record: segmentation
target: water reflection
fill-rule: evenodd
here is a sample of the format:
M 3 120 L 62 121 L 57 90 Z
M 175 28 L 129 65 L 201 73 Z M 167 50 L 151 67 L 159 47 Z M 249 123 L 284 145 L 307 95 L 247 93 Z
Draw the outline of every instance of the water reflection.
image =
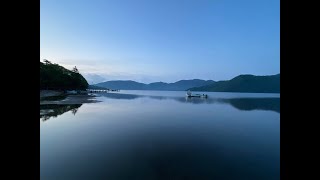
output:
M 261 98 L 254 97 L 254 98 L 204 98 L 193 97 L 191 98 L 185 97 L 181 97 L 159 96 L 150 96 L 144 95 L 126 94 L 110 93 L 106 93 L 108 94 L 103 94 L 102 96 L 113 99 L 125 99 L 130 100 L 140 98 L 149 98 L 153 99 L 162 100 L 172 99 L 182 103 L 203 104 L 225 103 L 231 105 L 239 110 L 247 111 L 254 110 L 268 110 L 280 113 L 280 98 L 273 98 L 275 97 L 265 98 L 261 97 Z
M 280 113 L 280 98 L 234 98 L 232 99 L 219 99 L 218 101 L 225 103 L 231 104 L 234 107 L 240 110 L 248 111 L 253 110 L 269 110 L 274 111 Z
M 46 116 L 62 114 L 52 121 L 40 122 L 40 161 L 41 179 L 48 179 L 85 180 L 92 179 L 96 180 L 113 179 L 117 180 L 126 179 L 146 179 L 150 180 L 169 179 L 228 179 L 232 180 L 237 179 L 253 180 L 262 179 L 279 179 L 280 167 L 280 99 L 261 95 L 256 97 L 233 94 L 227 97 L 223 94 L 212 96 L 206 99 L 196 98 L 185 98 L 180 92 L 163 94 L 153 94 L 146 95 L 109 93 L 100 98 L 103 103 L 95 104 L 87 104 L 81 107 L 80 113 L 76 112 L 81 105 L 53 105 L 41 106 L 42 112 L 48 111 Z M 254 109 L 270 110 L 272 111 L 248 111 Z M 70 112 L 77 113 L 76 119 Z
M 65 113 L 66 112 L 70 111 L 75 115 L 80 107 L 83 105 L 81 104 L 74 104 L 68 105 L 62 104 L 64 105 L 52 104 L 48 104 L 46 105 L 40 105 L 40 119 L 43 121 L 45 121 L 53 117 L 56 117 Z

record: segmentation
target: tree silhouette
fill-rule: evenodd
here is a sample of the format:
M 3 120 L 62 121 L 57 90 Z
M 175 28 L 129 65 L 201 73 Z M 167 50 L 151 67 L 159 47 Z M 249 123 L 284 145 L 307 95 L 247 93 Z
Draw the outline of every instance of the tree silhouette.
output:
M 78 109 L 79 108 L 75 108 L 71 110 L 73 115 L 75 115 L 77 113 Z
M 45 59 L 44 58 L 44 62 L 46 65 L 51 64 L 52 64 L 49 60 Z
M 76 73 L 80 73 L 79 72 L 76 66 L 75 66 L 72 71 Z
M 75 68 L 74 66 L 73 70 L 69 70 L 57 64 L 50 64 L 50 62 L 40 62 L 40 89 L 49 89 L 54 90 L 52 89 L 69 90 L 84 90 L 88 87 L 88 83 L 84 77 L 80 74 L 76 66 Z

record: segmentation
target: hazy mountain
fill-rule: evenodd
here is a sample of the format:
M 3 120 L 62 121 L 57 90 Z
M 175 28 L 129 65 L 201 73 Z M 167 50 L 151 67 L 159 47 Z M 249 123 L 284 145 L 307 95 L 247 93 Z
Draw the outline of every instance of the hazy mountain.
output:
M 202 86 L 207 85 L 214 83 L 214 81 L 210 80 L 206 80 L 195 79 L 191 80 L 183 80 L 172 83 L 156 82 L 148 84 L 140 83 L 133 81 L 108 81 L 100 83 L 93 85 L 96 86 L 103 87 L 112 89 L 131 90 L 173 90 L 171 91 L 185 90 L 194 87 Z
M 280 93 L 280 74 L 275 74 L 277 75 L 264 76 L 244 75 L 240 75 L 230 80 L 226 81 L 219 81 L 212 84 L 199 87 L 190 88 L 190 90 L 195 91 L 203 91 L 224 92 L 242 92 L 263 93 Z
M 112 89 L 130 90 L 140 90 L 144 89 L 144 88 L 146 84 L 140 83 L 134 81 L 128 80 L 117 80 L 113 81 L 108 81 L 96 84 L 93 85 L 96 86 Z
M 83 73 L 83 77 L 86 79 L 89 84 L 94 84 L 105 81 L 107 80 L 103 77 L 97 74 L 91 73 Z
M 93 85 L 89 85 L 88 88 L 89 89 L 95 89 L 104 90 L 108 90 L 108 88 L 101 87 Z

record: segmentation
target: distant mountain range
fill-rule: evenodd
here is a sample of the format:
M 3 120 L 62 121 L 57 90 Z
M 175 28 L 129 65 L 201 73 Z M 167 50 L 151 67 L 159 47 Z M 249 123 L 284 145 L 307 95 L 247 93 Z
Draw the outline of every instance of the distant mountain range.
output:
M 124 80 L 108 81 L 88 86 L 91 87 L 97 87 L 113 89 L 128 90 L 157 90 L 180 91 L 191 90 L 191 91 L 226 92 L 237 92 L 260 93 L 280 93 L 280 73 L 275 75 L 264 76 L 246 75 L 240 75 L 230 80 L 223 81 L 203 80 L 198 79 L 188 80 L 181 80 L 174 83 L 155 82 L 148 84 L 141 83 L 129 80 Z
M 89 89 L 102 90 L 109 90 L 109 88 L 102 87 L 93 85 L 89 85 L 88 88 Z
M 190 88 L 189 90 L 194 91 L 202 91 L 223 92 L 241 92 L 262 93 L 280 93 L 280 74 L 275 74 L 277 75 L 262 76 L 246 75 L 240 75 L 230 80 L 224 81 L 219 81 L 209 85 L 206 85 L 199 87 Z
M 172 83 L 156 82 L 148 84 L 141 83 L 129 80 L 125 81 L 121 80 L 112 81 L 108 81 L 92 85 L 95 86 L 112 89 L 131 90 L 158 90 L 179 91 L 183 91 L 190 88 L 195 87 L 197 87 L 209 85 L 215 83 L 215 81 L 211 80 L 206 80 L 195 79 L 191 80 L 182 80 Z

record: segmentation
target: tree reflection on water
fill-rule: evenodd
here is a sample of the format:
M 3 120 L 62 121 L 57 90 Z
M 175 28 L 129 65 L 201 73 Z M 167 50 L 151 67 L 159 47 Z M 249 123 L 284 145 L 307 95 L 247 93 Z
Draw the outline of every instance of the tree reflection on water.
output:
M 81 104 L 75 104 L 65 105 L 50 104 L 46 105 L 40 105 L 40 119 L 43 121 L 45 121 L 53 117 L 56 117 L 65 113 L 66 112 L 70 111 L 75 115 L 80 107 L 83 105 Z

